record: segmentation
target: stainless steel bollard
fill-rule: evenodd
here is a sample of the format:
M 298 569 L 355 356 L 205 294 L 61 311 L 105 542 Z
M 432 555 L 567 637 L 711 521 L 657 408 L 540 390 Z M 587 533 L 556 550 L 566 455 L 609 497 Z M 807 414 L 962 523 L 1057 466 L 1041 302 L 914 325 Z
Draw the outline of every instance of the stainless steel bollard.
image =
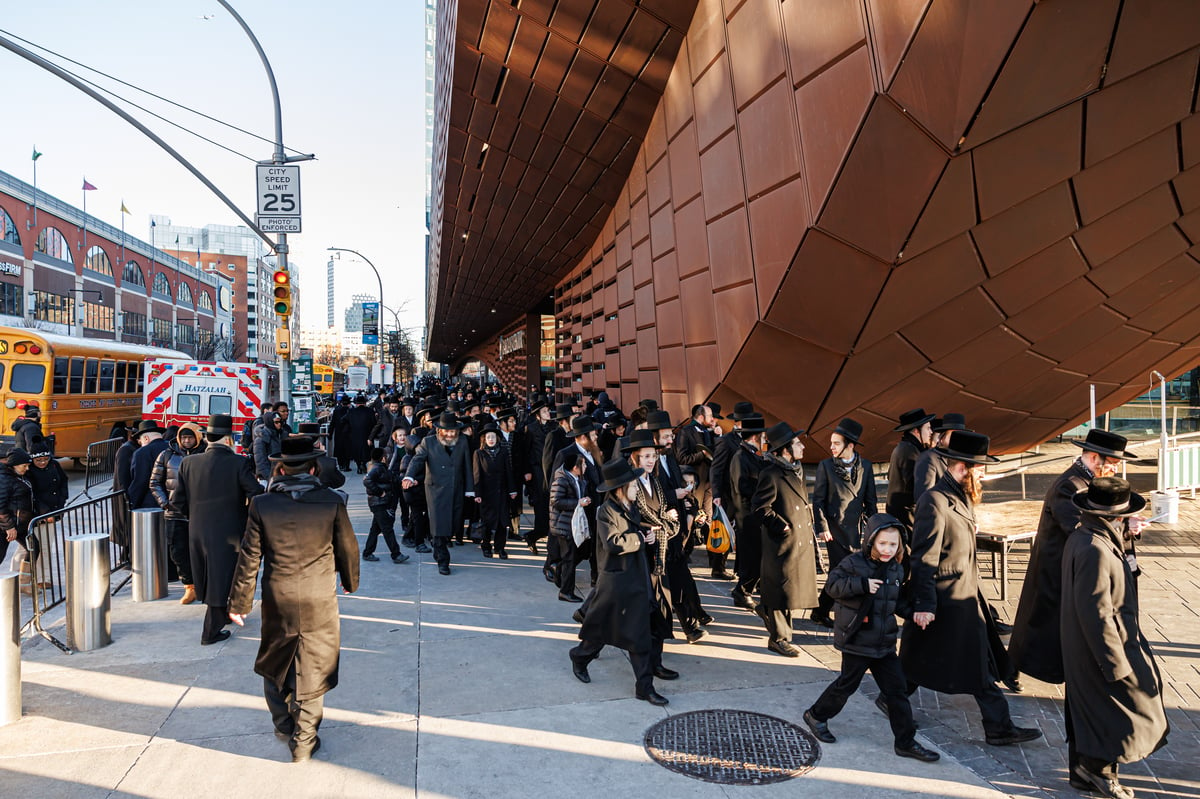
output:
M 109 535 L 99 533 L 66 538 L 65 562 L 67 578 L 67 645 L 75 651 L 89 651 L 111 644 L 111 624 Z
M 11 572 L 0 572 L 0 727 L 21 719 L 22 707 L 20 644 L 20 621 L 19 574 Z
M 161 599 L 167 596 L 167 549 L 164 513 L 160 508 L 148 509 L 135 509 L 131 511 L 131 549 L 132 595 L 136 603 Z

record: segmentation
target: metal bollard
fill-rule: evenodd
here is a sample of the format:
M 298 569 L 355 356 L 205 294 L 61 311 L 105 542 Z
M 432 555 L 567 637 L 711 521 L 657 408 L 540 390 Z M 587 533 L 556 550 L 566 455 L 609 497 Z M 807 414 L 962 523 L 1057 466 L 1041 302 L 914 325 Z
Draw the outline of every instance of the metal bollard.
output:
M 74 651 L 89 651 L 111 644 L 109 535 L 96 533 L 66 538 L 65 560 L 68 588 L 66 600 L 67 610 L 67 643 Z
M 167 596 L 167 549 L 163 511 L 157 508 L 151 509 L 135 509 L 131 511 L 131 551 L 132 595 L 136 603 L 161 599 Z
M 0 727 L 21 719 L 22 707 L 20 644 L 20 623 L 19 574 L 3 571 L 0 575 Z

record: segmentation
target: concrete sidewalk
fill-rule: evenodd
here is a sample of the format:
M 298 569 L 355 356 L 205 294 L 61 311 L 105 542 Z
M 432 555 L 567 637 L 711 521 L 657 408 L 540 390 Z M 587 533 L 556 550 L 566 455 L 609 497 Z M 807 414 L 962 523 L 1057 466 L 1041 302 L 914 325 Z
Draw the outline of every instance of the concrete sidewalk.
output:
M 0 730 L 0 795 L 40 797 L 201 797 L 232 793 L 297 797 L 513 797 L 636 793 L 664 797 L 900 796 L 918 794 L 952 797 L 1072 794 L 1054 757 L 1065 748 L 1052 720 L 1062 715 L 1051 688 L 1013 699 L 1018 723 L 1038 722 L 1058 738 L 1002 750 L 983 746 L 977 711 L 955 698 L 920 694 L 921 739 L 945 753 L 940 763 L 928 765 L 894 756 L 888 727 L 866 694 L 876 691 L 870 681 L 831 724 L 840 742 L 823 746 L 818 767 L 800 778 L 758 787 L 712 785 L 669 771 L 651 760 L 642 745 L 646 728 L 670 714 L 710 707 L 755 710 L 803 725 L 800 715 L 832 678 L 837 658 L 827 633 L 797 622 L 802 657 L 791 661 L 769 652 L 759 619 L 730 605 L 727 583 L 700 579 L 705 606 L 717 619 L 702 644 L 668 643 L 664 661 L 683 678 L 657 684 L 671 704 L 661 709 L 633 699 L 633 676 L 625 654 L 610 648 L 591 666 L 592 684 L 582 685 L 571 674 L 567 653 L 578 627 L 569 618 L 576 606 L 560 602 L 525 546 L 510 541 L 510 560 L 485 559 L 474 546 L 452 548 L 454 574 L 440 577 L 429 555 L 415 555 L 407 564 L 364 563 L 361 591 L 340 597 L 343 649 L 340 686 L 327 695 L 322 749 L 308 765 L 291 765 L 287 746 L 275 738 L 253 667 L 260 619 L 257 610 L 229 641 L 208 648 L 198 645 L 203 606 L 179 606 L 177 585 L 167 601 L 134 604 L 126 588 L 113 601 L 113 645 L 95 652 L 67 656 L 38 638 L 24 647 L 24 719 Z M 364 534 L 370 523 L 359 478 L 348 474 L 352 520 Z M 1198 794 L 1193 770 L 1168 787 L 1173 795 Z M 1180 651 L 1196 684 L 1194 643 L 1179 643 Z M 1168 758 L 1196 756 L 1173 736 Z M 1174 640 L 1171 621 L 1154 617 L 1162 634 Z M 1193 540 L 1172 556 L 1195 560 Z M 1192 715 L 1200 696 L 1174 702 Z

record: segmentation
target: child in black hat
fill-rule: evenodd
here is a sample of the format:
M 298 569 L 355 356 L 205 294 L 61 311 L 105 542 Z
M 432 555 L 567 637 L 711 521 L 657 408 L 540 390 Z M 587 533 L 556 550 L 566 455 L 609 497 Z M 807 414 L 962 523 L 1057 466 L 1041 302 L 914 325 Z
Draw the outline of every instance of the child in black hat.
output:
M 384 450 L 375 446 L 371 451 L 370 467 L 363 481 L 373 519 L 362 555 L 363 560 L 371 562 L 379 561 L 374 552 L 381 532 L 390 552 L 392 561 L 397 564 L 406 562 L 410 557 L 401 552 L 394 533 L 395 512 L 400 485 L 396 475 L 384 465 Z

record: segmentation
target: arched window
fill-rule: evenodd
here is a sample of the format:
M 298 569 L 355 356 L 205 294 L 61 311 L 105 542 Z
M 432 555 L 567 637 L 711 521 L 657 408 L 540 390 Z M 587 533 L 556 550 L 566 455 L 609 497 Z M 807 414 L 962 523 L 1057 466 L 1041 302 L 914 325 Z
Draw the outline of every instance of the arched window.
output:
M 212 297 L 210 293 L 201 289 L 197 303 L 198 309 L 212 312 L 214 309 Z
M 89 249 L 85 262 L 85 267 L 93 271 L 110 276 L 113 275 L 111 263 L 105 251 L 100 246 L 94 246 Z
M 36 251 L 57 259 L 74 264 L 69 244 L 61 232 L 53 227 L 46 227 L 40 232 L 35 247 Z
M 0 236 L 5 241 L 11 244 L 20 245 L 21 241 L 15 224 L 7 212 L 0 208 Z
M 133 261 L 128 261 L 123 268 L 122 281 L 127 284 L 141 287 L 145 287 L 145 282 L 143 273 L 139 265 Z
M 177 302 L 192 305 L 192 296 L 190 286 L 186 283 L 181 281 L 178 287 L 177 298 Z
M 159 272 L 154 276 L 153 287 L 153 292 L 170 297 L 172 292 L 169 280 L 164 273 Z

